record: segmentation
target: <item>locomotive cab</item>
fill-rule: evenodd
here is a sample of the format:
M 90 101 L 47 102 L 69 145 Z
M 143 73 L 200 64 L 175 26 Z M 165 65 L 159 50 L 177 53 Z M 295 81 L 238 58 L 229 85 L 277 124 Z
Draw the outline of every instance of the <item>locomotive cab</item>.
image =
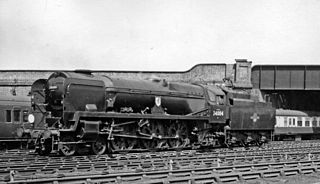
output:
M 226 100 L 226 96 L 225 94 L 219 87 L 211 85 L 208 85 L 204 87 L 207 89 L 207 103 L 208 101 L 210 116 L 209 114 L 210 122 L 211 123 L 225 123 L 226 120 L 229 114 L 228 113 L 227 103 Z

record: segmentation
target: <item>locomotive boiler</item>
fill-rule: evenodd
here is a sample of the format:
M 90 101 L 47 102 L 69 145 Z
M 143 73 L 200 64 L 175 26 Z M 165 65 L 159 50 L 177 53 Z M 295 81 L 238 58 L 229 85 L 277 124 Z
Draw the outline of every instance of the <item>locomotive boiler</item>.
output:
M 107 151 L 111 152 L 137 150 L 172 149 L 181 149 L 191 147 L 212 146 L 216 145 L 229 146 L 233 144 L 260 144 L 269 139 L 274 127 L 275 117 L 275 109 L 268 103 L 262 102 L 253 97 L 250 92 L 236 91 L 231 88 L 221 86 L 172 82 L 157 79 L 151 80 L 140 80 L 113 78 L 101 75 L 95 75 L 88 71 L 76 71 L 74 72 L 55 72 L 46 80 L 41 79 L 35 82 L 32 87 L 32 107 L 35 117 L 41 118 L 45 128 L 41 132 L 37 140 L 36 150 L 39 154 L 46 155 L 52 152 L 59 152 L 65 155 L 72 155 L 84 147 L 90 147 L 93 154 L 101 154 Z

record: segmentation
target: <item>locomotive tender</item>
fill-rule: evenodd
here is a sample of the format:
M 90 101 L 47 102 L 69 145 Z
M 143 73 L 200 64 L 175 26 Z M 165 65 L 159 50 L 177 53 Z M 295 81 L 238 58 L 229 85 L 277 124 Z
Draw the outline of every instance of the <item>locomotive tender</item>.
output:
M 105 76 L 94 75 L 89 71 L 76 71 L 74 72 L 55 72 L 47 80 L 41 79 L 34 83 L 31 90 L 32 98 L 32 108 L 36 118 L 41 118 L 45 125 L 36 142 L 36 150 L 39 154 L 46 155 L 52 152 L 59 152 L 65 155 L 72 155 L 83 146 L 90 147 L 93 154 L 102 154 L 107 151 L 134 150 L 146 149 L 150 150 L 167 148 L 172 149 L 181 149 L 194 146 L 212 146 L 216 145 L 227 146 L 234 144 L 260 144 L 271 138 L 275 123 L 275 109 L 271 107 L 271 104 L 260 101 L 248 92 L 241 90 L 237 91 L 231 88 L 223 86 L 169 82 L 157 79 L 151 80 L 140 80 L 113 78 Z

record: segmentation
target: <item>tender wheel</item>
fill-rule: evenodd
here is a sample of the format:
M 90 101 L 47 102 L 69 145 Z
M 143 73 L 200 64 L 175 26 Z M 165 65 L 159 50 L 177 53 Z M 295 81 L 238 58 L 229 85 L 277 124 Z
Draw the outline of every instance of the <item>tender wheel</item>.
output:
M 262 147 L 264 143 L 263 143 L 258 140 L 256 140 L 255 143 L 259 148 Z
M 224 137 L 220 137 L 219 139 L 218 137 L 218 142 L 221 148 L 222 147 L 224 148 L 227 147 L 226 143 L 225 142 L 225 138 Z
M 63 144 L 60 149 L 59 152 L 65 156 L 71 156 L 75 154 L 77 146 L 74 144 Z M 60 140 L 63 142 L 74 142 L 74 139 L 72 137 L 68 136 L 64 137 Z
M 99 138 L 94 142 L 92 143 L 91 148 L 93 154 L 99 155 L 104 154 L 107 148 L 107 146 L 106 142 L 103 138 Z
M 243 146 L 247 151 L 249 148 L 249 143 L 248 143 L 243 140 L 240 141 L 240 146 Z

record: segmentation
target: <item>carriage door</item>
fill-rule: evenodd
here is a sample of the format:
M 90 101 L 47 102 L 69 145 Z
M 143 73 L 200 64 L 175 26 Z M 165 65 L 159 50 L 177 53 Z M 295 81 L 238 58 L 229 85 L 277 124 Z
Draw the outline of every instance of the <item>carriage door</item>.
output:
M 3 116 L 0 117 L 1 118 L 0 127 L 1 132 L 0 134 L 0 138 L 3 139 L 7 139 L 11 137 L 12 135 L 12 125 L 13 127 L 12 118 L 12 111 L 11 107 L 5 107 L 2 111 L 1 109 L 1 113 L 3 113 Z M 1 108 L 3 108 L 2 106 Z
M 295 119 L 292 117 L 288 117 L 288 127 L 294 127 L 295 125 Z
M 18 130 L 20 130 L 22 126 L 21 115 L 21 109 L 19 108 L 15 108 L 15 106 L 12 110 L 12 120 L 11 133 L 12 137 L 20 137 L 23 135 L 18 133 L 22 133 L 20 132 L 22 131 L 18 132 Z

